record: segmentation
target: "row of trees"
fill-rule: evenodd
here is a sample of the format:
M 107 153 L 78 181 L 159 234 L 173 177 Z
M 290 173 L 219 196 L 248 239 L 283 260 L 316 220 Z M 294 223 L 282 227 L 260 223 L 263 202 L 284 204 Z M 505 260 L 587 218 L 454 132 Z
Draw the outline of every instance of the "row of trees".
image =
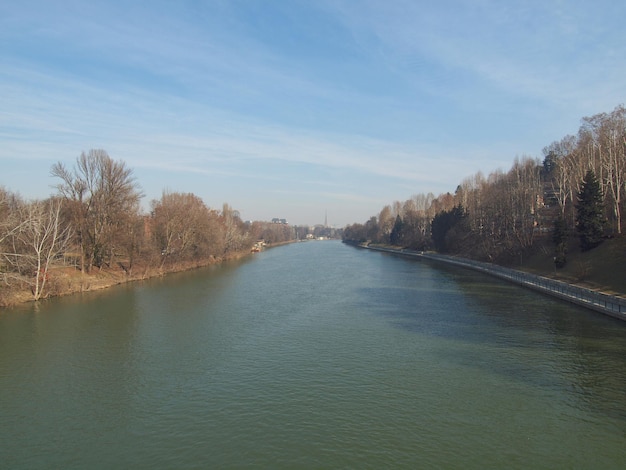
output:
M 563 215 L 569 219 L 570 225 L 574 225 L 576 218 L 576 197 L 581 191 L 583 182 L 589 170 L 593 171 L 598 182 L 606 212 L 608 228 L 612 233 L 621 234 L 623 225 L 623 207 L 626 188 L 626 108 L 621 104 L 610 113 L 602 113 L 582 119 L 582 123 L 577 136 L 568 135 L 559 141 L 555 141 L 544 149 L 544 167 L 550 182 L 551 188 Z
M 386 243 L 422 250 L 434 248 L 442 252 L 456 253 L 492 261 L 507 261 L 532 249 L 537 240 L 553 236 L 556 256 L 564 263 L 568 234 L 579 233 L 583 251 L 597 246 L 605 236 L 619 236 L 622 232 L 626 191 L 626 109 L 619 105 L 610 113 L 603 113 L 584 118 L 577 136 L 568 136 L 547 146 L 544 150 L 544 159 L 516 158 L 509 172 L 498 170 L 485 176 L 480 172 L 463 180 L 454 193 L 417 195 L 404 202 L 396 202 L 383 208 L 378 215 L 362 224 L 354 224 L 344 229 L 344 241 Z
M 220 210 L 210 208 L 195 194 L 164 191 L 160 199 L 151 201 L 149 214 L 142 213 L 140 204 L 143 194 L 130 168 L 124 162 L 113 160 L 104 150 L 93 150 L 81 154 L 71 169 L 61 162 L 52 166 L 51 175 L 57 179 L 56 194 L 43 201 L 28 201 L 0 187 L 0 296 L 12 289 L 30 288 L 34 298 L 38 299 L 51 293 L 56 267 L 73 264 L 84 273 L 105 268 L 123 269 L 130 277 L 140 266 L 142 273 L 149 270 L 166 271 L 193 264 L 202 264 L 237 252 L 248 251 L 260 236 L 271 235 L 280 242 L 295 237 L 294 230 L 281 229 L 281 233 L 276 235 L 263 223 L 246 224 L 241 219 L 238 212 L 225 203 Z

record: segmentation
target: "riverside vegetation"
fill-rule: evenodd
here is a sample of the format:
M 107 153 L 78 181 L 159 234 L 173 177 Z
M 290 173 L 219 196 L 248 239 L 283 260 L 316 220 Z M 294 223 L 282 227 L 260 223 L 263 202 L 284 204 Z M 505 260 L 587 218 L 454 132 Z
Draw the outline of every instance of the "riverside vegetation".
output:
M 626 278 L 623 274 L 626 251 L 622 230 L 626 187 L 626 107 L 619 105 L 613 111 L 583 118 L 577 136 L 569 135 L 545 147 L 543 160 L 517 157 L 508 173 L 499 169 L 485 176 L 480 172 L 462 181 L 453 194 L 418 194 L 405 201 L 388 205 L 367 221 L 344 227 L 343 240 L 352 243 L 377 243 L 422 250 L 431 250 L 521 268 L 545 275 L 550 274 L 615 293 L 626 293 Z M 0 186 L 0 306 L 101 287 L 210 264 L 247 253 L 260 237 L 269 243 L 279 243 L 303 237 L 296 227 L 266 222 L 243 223 L 237 211 L 225 203 L 221 210 L 210 208 L 195 194 L 164 191 L 160 199 L 151 201 L 149 214 L 142 213 L 139 205 L 143 195 L 131 169 L 124 162 L 112 160 L 103 149 L 80 154 L 73 169 L 57 162 L 50 171 L 57 180 L 56 193 L 45 200 L 28 201 Z
M 485 176 L 480 172 L 462 181 L 453 194 L 449 192 L 436 197 L 432 194 L 418 194 L 403 202 L 395 201 L 364 223 L 356 223 L 345 228 L 343 238 L 348 243 L 373 243 L 422 250 L 431 250 L 525 270 L 604 290 L 614 294 L 626 294 L 626 278 L 623 267 L 626 261 L 626 240 L 623 235 L 624 215 L 624 201 L 626 194 L 626 108 L 621 104 L 611 112 L 584 118 L 576 136 L 569 135 L 545 147 L 543 161 L 527 157 L 516 158 L 509 172 L 497 170 Z
M 160 199 L 151 201 L 149 214 L 142 212 L 140 204 L 143 194 L 130 168 L 123 161 L 115 161 L 103 150 L 92 150 L 79 156 L 74 167 L 70 169 L 60 162 L 52 166 L 51 173 L 57 180 L 56 193 L 47 199 L 30 201 L 0 186 L 0 306 L 75 292 L 100 288 L 120 283 L 208 265 L 248 253 L 259 238 L 270 244 L 286 242 L 299 235 L 296 227 L 260 221 L 243 223 L 237 210 L 224 203 L 221 210 L 210 208 L 195 194 L 164 191 Z

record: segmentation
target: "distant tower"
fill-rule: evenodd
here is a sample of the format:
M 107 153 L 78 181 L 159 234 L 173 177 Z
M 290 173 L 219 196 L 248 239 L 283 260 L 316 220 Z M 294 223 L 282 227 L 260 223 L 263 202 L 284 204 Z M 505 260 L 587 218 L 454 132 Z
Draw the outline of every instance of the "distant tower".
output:
M 325 221 L 324 226 L 327 227 L 328 227 L 327 216 L 327 209 L 325 212 Z

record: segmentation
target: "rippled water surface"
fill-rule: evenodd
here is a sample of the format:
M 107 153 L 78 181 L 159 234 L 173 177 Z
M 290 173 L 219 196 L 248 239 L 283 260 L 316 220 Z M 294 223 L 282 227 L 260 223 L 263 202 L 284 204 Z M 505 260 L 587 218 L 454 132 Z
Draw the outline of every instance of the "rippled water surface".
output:
M 269 250 L 243 261 L 86 295 L 69 297 L 0 312 L 0 468 L 624 468 L 626 464 L 626 324 L 469 271 L 352 248 L 335 241 L 294 244 Z

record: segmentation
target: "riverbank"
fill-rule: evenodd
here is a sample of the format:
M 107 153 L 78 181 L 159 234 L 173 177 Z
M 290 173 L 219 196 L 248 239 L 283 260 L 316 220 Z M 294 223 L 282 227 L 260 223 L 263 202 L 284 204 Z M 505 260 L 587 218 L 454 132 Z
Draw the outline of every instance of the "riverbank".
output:
M 122 266 L 95 268 L 88 273 L 83 273 L 75 266 L 55 266 L 50 269 L 48 276 L 46 294 L 39 300 L 44 300 L 57 297 L 71 295 L 79 293 L 106 289 L 117 285 L 149 279 L 206 267 L 234 260 L 253 255 L 254 253 L 248 250 L 229 253 L 222 257 L 211 257 L 206 259 L 169 263 L 162 266 L 142 265 L 135 266 L 130 272 Z M 24 281 L 17 280 L 8 287 L 0 287 L 0 309 L 34 301 L 30 286 Z M 271 244 L 266 244 L 263 249 L 268 249 L 300 241 L 301 240 L 290 240 Z
M 390 253 L 395 255 L 432 260 L 482 272 L 531 289 L 584 307 L 626 321 L 626 298 L 553 279 L 523 271 L 511 269 L 497 265 L 456 257 L 427 252 L 415 251 L 386 246 L 366 245 L 355 245 L 362 248 Z
M 45 296 L 41 300 L 85 292 L 100 290 L 126 283 L 135 282 L 157 277 L 162 277 L 170 274 L 202 268 L 251 255 L 249 250 L 230 253 L 222 257 L 210 257 L 205 259 L 171 263 L 160 266 L 138 264 L 130 271 L 120 265 L 112 267 L 93 268 L 89 273 L 83 273 L 75 266 L 54 266 L 49 270 Z M 0 309 L 34 301 L 30 287 L 26 281 L 15 280 L 9 287 L 0 287 Z

